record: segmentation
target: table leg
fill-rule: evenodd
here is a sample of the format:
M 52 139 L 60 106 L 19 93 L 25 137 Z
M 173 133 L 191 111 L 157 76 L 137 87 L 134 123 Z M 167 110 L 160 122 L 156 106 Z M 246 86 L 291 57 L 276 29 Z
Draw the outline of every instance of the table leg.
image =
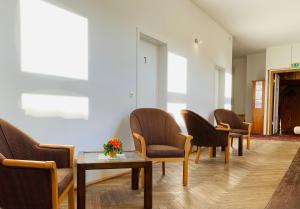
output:
M 241 136 L 239 137 L 238 148 L 238 154 L 239 156 L 243 156 L 243 136 Z
M 86 177 L 86 173 L 84 168 L 80 168 L 82 167 L 79 165 L 77 165 L 77 209 L 85 209 L 85 202 L 86 190 L 85 192 L 86 187 L 85 183 Z
M 147 163 L 144 169 L 145 177 L 144 195 L 144 209 L 152 209 L 152 162 L 148 162 L 150 163 Z
M 132 168 L 131 182 L 132 184 L 132 190 L 138 190 L 139 188 L 139 178 L 140 168 Z

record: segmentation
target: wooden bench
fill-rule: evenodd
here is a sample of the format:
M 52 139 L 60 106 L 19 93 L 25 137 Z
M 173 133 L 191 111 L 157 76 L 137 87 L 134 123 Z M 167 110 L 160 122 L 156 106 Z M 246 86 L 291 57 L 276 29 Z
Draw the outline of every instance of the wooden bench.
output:
M 271 199 L 265 209 L 299 209 L 300 207 L 300 149 L 299 149 L 292 162 L 288 170 L 275 191 Z

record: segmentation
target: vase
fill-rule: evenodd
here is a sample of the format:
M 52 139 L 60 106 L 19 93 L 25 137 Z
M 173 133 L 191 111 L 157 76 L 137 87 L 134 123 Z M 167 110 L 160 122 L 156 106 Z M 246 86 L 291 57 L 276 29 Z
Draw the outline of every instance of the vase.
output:
M 117 154 L 117 152 L 115 151 L 110 151 L 109 150 L 108 155 L 110 158 L 115 158 Z

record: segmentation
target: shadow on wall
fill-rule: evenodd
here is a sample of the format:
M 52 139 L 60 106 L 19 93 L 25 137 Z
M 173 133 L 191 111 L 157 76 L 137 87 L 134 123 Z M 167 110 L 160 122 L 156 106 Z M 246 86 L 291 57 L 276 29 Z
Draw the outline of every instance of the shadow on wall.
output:
M 124 150 L 134 150 L 134 144 L 133 139 L 131 134 L 132 133 L 127 130 L 130 130 L 129 117 L 128 115 L 122 119 L 119 123 L 116 129 L 114 136 L 122 139 L 122 136 L 123 138 L 128 140 L 122 140 L 124 146 Z M 124 136 L 126 136 L 128 137 L 124 137 Z

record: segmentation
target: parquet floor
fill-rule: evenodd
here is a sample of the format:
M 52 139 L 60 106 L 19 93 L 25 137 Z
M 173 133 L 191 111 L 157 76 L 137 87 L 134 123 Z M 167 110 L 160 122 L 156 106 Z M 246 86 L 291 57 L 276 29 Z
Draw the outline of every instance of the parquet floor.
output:
M 204 150 L 199 163 L 195 164 L 193 160 L 195 156 L 191 154 L 189 168 L 189 186 L 185 187 L 182 186 L 182 165 L 175 163 L 166 164 L 166 176 L 161 177 L 161 164 L 155 164 L 153 171 L 153 208 L 158 209 L 263 209 L 289 166 L 300 144 L 299 142 L 266 141 L 264 140 L 252 140 L 252 149 L 249 151 L 245 149 L 242 157 L 237 156 L 237 148 L 232 150 L 230 162 L 228 165 L 224 165 L 224 154 L 218 149 L 216 158 L 208 158 L 206 150 Z M 135 191 L 130 190 L 130 176 L 128 175 L 91 186 L 87 189 L 87 209 L 139 209 L 143 208 L 143 190 Z M 67 209 L 67 204 L 63 203 L 62 209 Z

